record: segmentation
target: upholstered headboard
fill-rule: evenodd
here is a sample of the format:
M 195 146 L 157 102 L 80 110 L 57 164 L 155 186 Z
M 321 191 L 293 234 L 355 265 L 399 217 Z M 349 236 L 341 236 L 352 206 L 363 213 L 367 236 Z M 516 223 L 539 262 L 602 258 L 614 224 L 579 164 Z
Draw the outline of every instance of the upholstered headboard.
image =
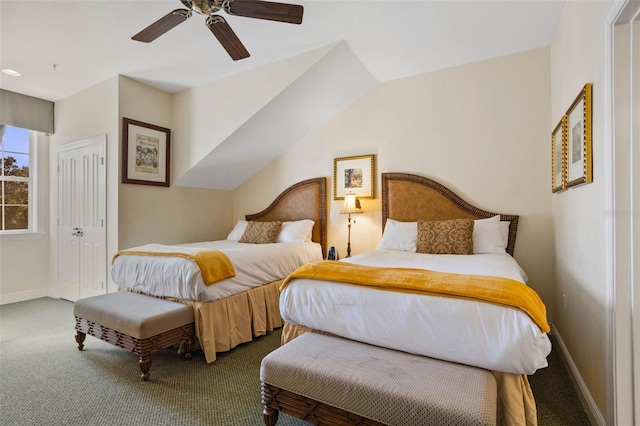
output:
M 490 212 L 476 207 L 468 203 L 452 191 L 443 185 L 426 177 L 404 173 L 382 173 L 382 224 L 383 230 L 388 218 L 405 222 L 411 222 L 419 220 L 480 219 L 492 217 L 499 214 L 502 221 L 509 221 L 509 236 L 506 250 L 512 257 L 514 252 L 519 216 L 514 215 Z
M 266 209 L 258 213 L 244 216 L 247 221 L 292 221 L 306 219 L 310 219 L 316 221 L 312 232 L 312 240 L 322 245 L 323 256 L 326 256 L 327 242 L 326 197 L 326 177 L 307 179 L 297 183 L 284 190 Z

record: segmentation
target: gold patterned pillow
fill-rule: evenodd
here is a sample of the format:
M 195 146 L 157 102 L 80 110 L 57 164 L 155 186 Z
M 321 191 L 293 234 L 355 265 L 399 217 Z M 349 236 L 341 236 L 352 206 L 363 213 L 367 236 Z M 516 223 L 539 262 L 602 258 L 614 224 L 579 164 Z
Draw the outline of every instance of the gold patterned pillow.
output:
M 473 254 L 473 232 L 474 222 L 470 219 L 457 219 L 453 220 L 431 221 L 418 220 L 418 230 L 417 253 L 443 254 Z
M 251 243 L 258 244 L 275 243 L 282 226 L 282 221 L 269 222 L 249 221 L 245 230 L 242 236 L 238 242 L 243 243 Z

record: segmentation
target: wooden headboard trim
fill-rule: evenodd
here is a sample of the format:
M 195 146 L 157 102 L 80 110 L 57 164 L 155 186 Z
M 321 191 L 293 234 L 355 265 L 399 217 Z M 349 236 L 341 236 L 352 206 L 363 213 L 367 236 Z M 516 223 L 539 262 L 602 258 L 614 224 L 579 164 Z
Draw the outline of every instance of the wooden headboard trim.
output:
M 459 208 L 475 218 L 480 219 L 492 217 L 499 214 L 502 221 L 509 221 L 509 231 L 508 244 L 506 250 L 513 257 L 515 246 L 519 216 L 515 215 L 490 212 L 479 208 L 468 203 L 450 189 L 439 183 L 429 178 L 412 174 L 402 173 L 382 173 L 382 227 L 383 231 L 387 220 L 390 216 L 390 197 L 394 195 L 390 193 L 390 182 L 399 181 L 412 182 L 425 187 L 440 194 L 453 203 Z
M 326 177 L 307 179 L 297 183 L 284 190 L 266 209 L 258 213 L 245 215 L 246 221 L 290 221 L 306 219 L 310 219 L 315 221 L 312 238 L 313 241 L 322 245 L 323 256 L 326 256 L 327 242 L 327 215 L 326 202 L 327 198 L 326 191 L 327 186 L 326 181 Z

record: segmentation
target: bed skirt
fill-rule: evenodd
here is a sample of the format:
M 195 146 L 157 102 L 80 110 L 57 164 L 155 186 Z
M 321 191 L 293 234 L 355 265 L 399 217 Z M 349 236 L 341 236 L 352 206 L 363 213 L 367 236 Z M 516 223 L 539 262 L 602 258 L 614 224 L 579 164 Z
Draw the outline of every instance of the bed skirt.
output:
M 518 425 L 537 426 L 537 417 L 535 400 L 526 375 L 521 375 L 492 371 L 497 383 L 498 398 L 497 405 L 497 415 L 498 425 Z M 281 340 L 281 344 L 285 344 L 302 334 L 309 331 L 319 332 L 307 327 L 288 323 L 284 323 Z
M 199 345 L 205 355 L 206 362 L 211 363 L 215 361 L 217 352 L 226 352 L 240 344 L 251 341 L 255 337 L 263 335 L 283 325 L 279 309 L 279 287 L 283 280 L 278 280 L 217 301 L 204 302 L 165 297 L 163 299 L 174 301 L 192 306 L 194 310 L 196 334 Z M 120 290 L 136 291 L 121 286 Z

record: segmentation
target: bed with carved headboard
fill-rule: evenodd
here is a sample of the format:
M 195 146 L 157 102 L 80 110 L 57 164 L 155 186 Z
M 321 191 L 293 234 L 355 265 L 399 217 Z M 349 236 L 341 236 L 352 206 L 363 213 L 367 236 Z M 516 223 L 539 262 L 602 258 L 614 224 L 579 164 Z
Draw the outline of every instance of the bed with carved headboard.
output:
M 112 277 L 121 290 L 133 291 L 190 305 L 194 308 L 196 332 L 200 346 L 204 352 L 207 362 L 214 362 L 217 352 L 224 352 L 283 325 L 279 310 L 279 286 L 287 275 L 303 264 L 323 259 L 327 241 L 326 204 L 326 177 L 303 180 L 284 190 L 268 207 L 259 213 L 246 215 L 244 220 L 238 221 L 226 240 L 212 241 L 166 246 L 151 244 L 120 251 L 115 256 L 112 269 Z M 223 260 L 217 259 L 220 264 L 207 270 L 199 268 L 202 254 L 222 255 Z M 207 281 L 208 276 L 228 269 L 233 272 Z
M 286 280 L 281 288 L 280 311 L 285 322 L 282 339 L 284 344 L 307 331 L 321 332 L 392 349 L 482 368 L 493 372 L 498 386 L 498 417 L 501 424 L 536 424 L 536 408 L 527 375 L 547 366 L 546 358 L 551 348 L 544 304 L 527 284 L 527 276 L 513 257 L 519 216 L 492 212 L 471 205 L 447 187 L 427 177 L 404 173 L 382 173 L 382 239 L 378 248 L 337 262 L 321 261 L 303 266 Z

